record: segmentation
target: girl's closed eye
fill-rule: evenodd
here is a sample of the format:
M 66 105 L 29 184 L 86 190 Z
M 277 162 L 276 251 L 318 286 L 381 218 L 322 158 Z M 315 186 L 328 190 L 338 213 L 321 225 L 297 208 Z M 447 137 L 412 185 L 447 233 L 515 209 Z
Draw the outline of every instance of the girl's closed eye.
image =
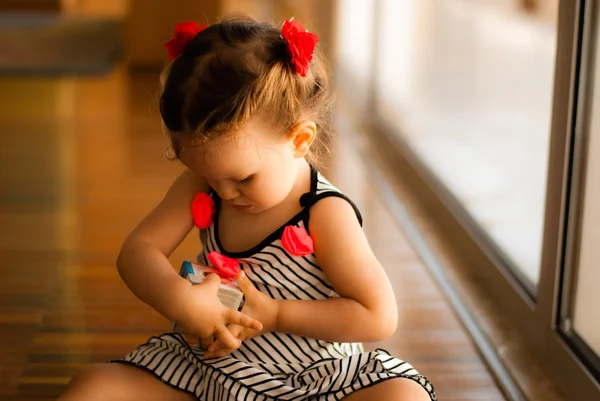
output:
M 237 183 L 243 184 L 248 183 L 254 176 L 252 175 L 250 175 L 245 178 L 237 181 L 239 182 Z

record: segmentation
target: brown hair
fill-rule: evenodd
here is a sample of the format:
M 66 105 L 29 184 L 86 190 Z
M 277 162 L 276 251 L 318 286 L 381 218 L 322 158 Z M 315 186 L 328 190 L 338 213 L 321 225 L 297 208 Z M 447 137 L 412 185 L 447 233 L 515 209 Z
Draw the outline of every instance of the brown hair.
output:
M 186 46 L 182 54 L 168 65 L 161 76 L 162 90 L 160 97 L 160 112 L 175 158 L 180 158 L 183 139 L 208 140 L 241 127 L 258 113 L 283 132 L 288 132 L 303 119 L 310 119 L 317 124 L 318 134 L 309 156 L 309 161 L 315 164 L 325 147 L 320 144 L 331 132 L 331 110 L 332 96 L 329 74 L 317 47 L 309 71 L 305 78 L 299 75 L 290 61 L 285 42 L 281 35 L 281 28 L 268 23 L 256 21 L 248 17 L 229 17 L 197 34 Z

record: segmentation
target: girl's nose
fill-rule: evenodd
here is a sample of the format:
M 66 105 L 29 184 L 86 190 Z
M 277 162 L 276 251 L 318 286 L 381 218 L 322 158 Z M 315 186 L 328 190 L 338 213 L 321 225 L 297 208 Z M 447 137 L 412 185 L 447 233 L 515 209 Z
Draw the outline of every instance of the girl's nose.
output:
M 232 200 L 238 197 L 240 193 L 235 184 L 227 182 L 220 182 L 217 188 L 213 188 L 218 192 L 220 198 L 226 201 Z

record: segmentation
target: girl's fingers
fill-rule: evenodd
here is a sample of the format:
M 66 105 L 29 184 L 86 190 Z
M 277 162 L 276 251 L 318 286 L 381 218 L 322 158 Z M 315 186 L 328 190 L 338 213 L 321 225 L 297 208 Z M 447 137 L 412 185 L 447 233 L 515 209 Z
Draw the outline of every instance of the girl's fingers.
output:
M 205 337 L 200 339 L 200 343 L 203 348 L 206 349 L 215 341 L 213 336 L 209 336 L 211 337 Z
M 192 336 L 188 334 L 183 334 L 184 340 L 189 344 L 193 346 L 197 346 L 199 341 L 198 337 Z
M 225 347 L 230 348 L 235 350 L 241 345 L 241 341 L 234 336 L 227 328 L 226 326 L 221 326 L 216 329 L 215 334 L 216 339 L 220 341 Z M 213 344 L 209 348 L 215 345 Z
M 241 340 L 243 340 L 240 335 L 245 329 L 241 326 L 235 324 L 231 324 L 227 326 L 228 330 L 232 333 L 233 336 Z
M 254 292 L 252 291 L 257 291 L 253 284 L 252 283 L 248 278 L 244 272 L 245 271 L 241 271 L 238 273 L 237 280 L 238 286 L 242 292 L 246 295 L 250 295 Z
M 227 309 L 225 313 L 225 323 L 235 324 L 240 326 L 258 331 L 261 331 L 263 327 L 261 323 L 247 315 L 240 312 L 229 309 Z
M 212 288 L 213 289 L 218 290 L 220 283 L 221 285 L 221 280 L 219 276 L 216 274 L 212 273 L 206 275 L 204 281 L 201 283 Z
M 206 359 L 207 358 L 214 358 L 223 357 L 228 355 L 234 351 L 236 349 L 232 349 L 225 346 L 218 340 L 211 344 L 205 354 Z
M 218 340 L 212 343 L 206 348 L 208 352 L 213 352 L 218 350 L 224 347 L 220 341 Z
M 227 328 L 234 337 L 242 342 L 244 340 L 243 335 L 245 329 L 243 327 L 236 325 L 229 325 Z M 221 341 L 217 340 L 212 341 L 207 343 L 208 344 L 203 343 L 203 347 L 209 351 L 215 351 L 221 349 L 226 348 Z

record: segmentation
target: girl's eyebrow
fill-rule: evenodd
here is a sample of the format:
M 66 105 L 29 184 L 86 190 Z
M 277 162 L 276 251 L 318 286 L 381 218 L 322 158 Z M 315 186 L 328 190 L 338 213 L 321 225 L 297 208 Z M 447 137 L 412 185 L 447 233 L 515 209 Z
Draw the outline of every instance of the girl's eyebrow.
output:
M 236 180 L 244 180 L 254 174 L 252 173 L 245 173 L 243 174 L 233 175 L 231 179 Z
M 240 173 L 229 174 L 221 176 L 214 176 L 204 175 L 205 178 L 210 179 L 216 181 L 227 180 L 225 179 L 234 180 L 241 180 L 245 179 L 254 174 L 255 173 L 247 172 L 245 170 Z

